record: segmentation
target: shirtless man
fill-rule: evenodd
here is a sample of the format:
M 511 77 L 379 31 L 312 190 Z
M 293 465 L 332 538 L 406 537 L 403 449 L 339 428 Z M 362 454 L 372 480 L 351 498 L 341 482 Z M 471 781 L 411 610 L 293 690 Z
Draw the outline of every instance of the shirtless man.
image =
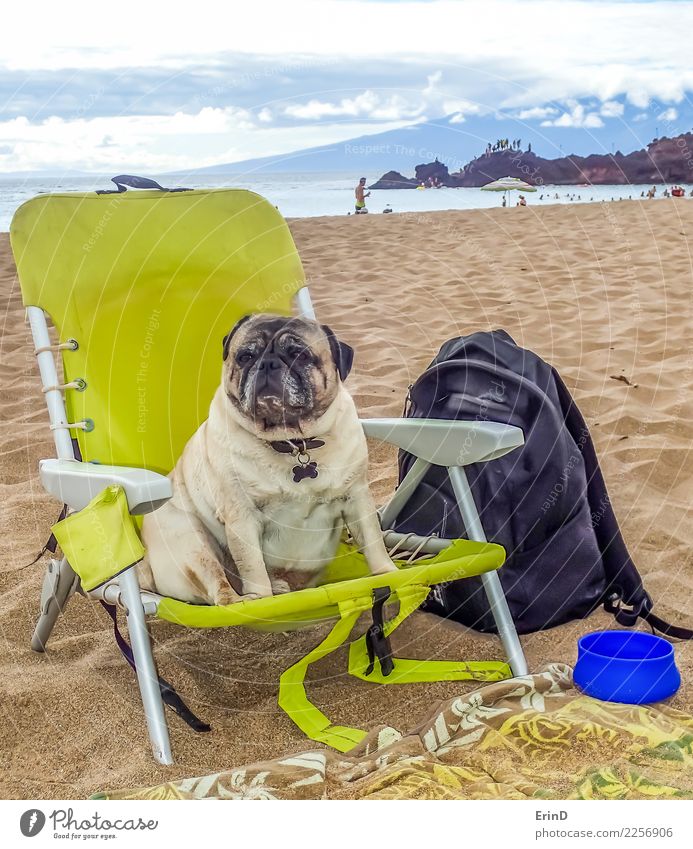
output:
M 366 177 L 361 177 L 355 191 L 355 199 L 356 197 L 355 210 L 355 214 L 364 214 L 368 212 L 365 203 L 365 198 L 370 197 L 370 191 L 365 192 Z

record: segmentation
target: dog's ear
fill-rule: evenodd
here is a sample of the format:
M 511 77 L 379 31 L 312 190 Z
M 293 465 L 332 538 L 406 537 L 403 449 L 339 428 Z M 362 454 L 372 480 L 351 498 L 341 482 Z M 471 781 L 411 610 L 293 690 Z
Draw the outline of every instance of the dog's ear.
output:
M 223 339 L 223 360 L 225 361 L 228 356 L 231 340 L 240 327 L 252 317 L 252 314 L 247 314 L 237 321 L 233 328 L 231 330 Z
M 352 368 L 354 356 L 354 350 L 347 344 L 338 340 L 336 336 L 329 326 L 321 325 L 322 329 L 328 340 L 332 356 L 341 380 L 344 381 L 350 372 Z

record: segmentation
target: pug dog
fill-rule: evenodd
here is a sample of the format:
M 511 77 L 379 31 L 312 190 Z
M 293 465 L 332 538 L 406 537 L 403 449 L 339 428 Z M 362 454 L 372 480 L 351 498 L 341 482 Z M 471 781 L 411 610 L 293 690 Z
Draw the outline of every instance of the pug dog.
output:
M 196 604 L 227 605 L 244 599 L 264 597 L 313 584 L 325 566 L 334 558 L 345 524 L 366 558 L 372 574 L 396 570 L 386 550 L 367 479 L 367 446 L 353 400 L 343 385 L 353 363 L 353 348 L 338 340 L 330 328 L 308 319 L 259 314 L 242 318 L 223 340 L 222 381 L 211 402 L 209 417 L 191 437 L 172 473 L 173 496 L 164 506 L 144 517 L 142 537 L 148 553 L 138 569 L 143 588 Z

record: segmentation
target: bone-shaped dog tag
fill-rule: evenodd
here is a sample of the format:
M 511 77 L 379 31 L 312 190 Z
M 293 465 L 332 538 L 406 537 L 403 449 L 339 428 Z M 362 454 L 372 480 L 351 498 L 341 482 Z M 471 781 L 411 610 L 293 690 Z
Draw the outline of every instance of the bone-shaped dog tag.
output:
M 317 463 L 315 461 L 311 461 L 304 464 L 294 466 L 292 469 L 293 473 L 293 481 L 297 483 L 307 478 L 314 479 L 318 477 Z

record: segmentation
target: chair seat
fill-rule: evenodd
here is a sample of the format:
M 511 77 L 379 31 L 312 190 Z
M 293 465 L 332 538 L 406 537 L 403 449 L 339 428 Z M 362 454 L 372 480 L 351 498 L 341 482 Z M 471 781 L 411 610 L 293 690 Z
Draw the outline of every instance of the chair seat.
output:
M 333 563 L 327 567 L 324 583 L 320 586 L 270 597 L 239 602 L 228 606 L 195 605 L 168 598 L 160 600 L 157 612 L 159 618 L 188 627 L 209 628 L 241 625 L 263 631 L 284 631 L 307 627 L 339 617 L 339 602 L 372 596 L 373 590 L 379 587 L 388 587 L 395 594 L 404 587 L 419 586 L 429 587 L 442 582 L 470 577 L 498 569 L 505 560 L 505 551 L 500 545 L 464 540 L 455 540 L 439 554 L 410 565 L 403 561 L 394 560 L 400 571 L 379 575 L 371 575 L 364 557 L 358 550 L 346 544 L 342 544 Z

